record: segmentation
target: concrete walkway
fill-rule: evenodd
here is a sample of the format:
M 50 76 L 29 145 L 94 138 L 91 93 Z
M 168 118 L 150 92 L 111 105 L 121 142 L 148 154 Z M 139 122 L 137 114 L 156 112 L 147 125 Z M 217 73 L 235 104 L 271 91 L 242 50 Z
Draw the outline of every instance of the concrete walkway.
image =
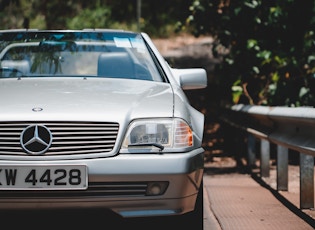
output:
M 295 208 L 286 205 L 269 189 L 263 186 L 249 174 L 234 173 L 214 175 L 207 175 L 207 172 L 204 176 L 204 230 L 254 230 L 274 230 L 291 230 L 310 230 L 314 229 L 315 223 L 314 219 Z

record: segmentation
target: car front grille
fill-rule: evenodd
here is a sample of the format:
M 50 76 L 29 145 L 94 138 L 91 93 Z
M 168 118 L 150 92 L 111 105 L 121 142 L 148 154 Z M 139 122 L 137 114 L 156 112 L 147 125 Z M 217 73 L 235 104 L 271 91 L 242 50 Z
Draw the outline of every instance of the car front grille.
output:
M 22 133 L 25 128 L 31 125 L 44 125 L 51 131 L 53 138 L 52 143 L 45 155 L 64 155 L 79 154 L 102 153 L 110 152 L 113 148 L 115 144 L 119 127 L 118 123 L 102 122 L 22 122 L 6 123 L 2 122 L 0 125 L 0 155 L 26 155 L 20 143 L 20 138 Z
M 3 198 L 53 198 L 76 197 L 115 197 L 138 196 L 145 196 L 148 185 L 148 182 L 90 182 L 87 190 L 57 190 L 53 191 L 51 190 L 47 191 L 43 190 L 30 190 L 26 191 L 20 190 L 9 190 L 11 191 L 0 190 L 0 199 Z

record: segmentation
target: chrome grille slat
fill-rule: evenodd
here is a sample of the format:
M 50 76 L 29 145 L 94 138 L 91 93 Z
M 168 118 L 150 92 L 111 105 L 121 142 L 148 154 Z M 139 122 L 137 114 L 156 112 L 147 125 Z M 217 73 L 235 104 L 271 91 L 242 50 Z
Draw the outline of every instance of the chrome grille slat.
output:
M 55 155 L 65 155 L 82 154 L 98 153 L 103 152 L 109 152 L 113 149 L 111 148 L 104 148 L 100 149 L 85 149 L 87 150 L 76 149 L 73 151 L 68 151 L 64 150 L 61 152 L 56 151 L 54 154 Z
M 10 147 L 18 145 L 20 145 L 20 141 L 19 140 L 11 141 L 6 140 L 6 141 L 1 140 L 1 137 L 0 140 L 0 150 L 1 148 L 5 149 L 6 147 Z
M 107 132 L 109 131 L 105 132 L 99 132 L 95 131 L 85 132 L 56 132 L 54 131 L 54 134 L 57 135 L 70 135 L 68 134 L 75 135 L 87 135 L 96 134 L 94 133 L 101 135 L 110 135 L 110 134 L 112 135 L 117 133 L 117 131 L 113 132 L 115 131 Z M 51 129 L 52 130 L 53 132 L 53 129 Z
M 60 142 L 56 141 L 55 144 L 58 145 L 70 145 L 77 144 L 77 141 L 66 141 Z M 92 143 L 95 144 L 104 144 L 108 143 L 110 144 L 113 142 L 109 140 L 109 141 L 104 140 L 100 140 L 98 141 L 93 141 Z M 80 144 L 83 145 L 89 145 L 91 144 L 91 141 L 90 140 L 88 141 L 80 141 Z
M 24 129 L 20 127 L 21 128 L 7 127 L 0 127 L 0 131 L 8 130 L 13 131 L 21 131 Z
M 12 151 L 12 149 L 16 150 L 20 150 L 22 148 L 18 147 L 7 146 L 5 147 L 0 147 L 0 152 L 2 150 L 11 149 Z M 1 144 L 2 144 L 2 143 L 1 142 Z
M 109 152 L 112 150 L 115 144 L 118 133 L 119 126 L 118 123 L 104 122 L 50 122 L 25 122 L 0 122 L 0 155 L 26 155 L 20 144 L 20 136 L 24 129 L 30 125 L 44 125 L 52 132 L 53 140 L 51 147 L 44 155 L 56 155 L 100 153 Z
M 9 136 L 5 137 L 0 136 L 0 140 L 12 140 L 17 141 L 15 140 L 19 141 L 20 137 L 7 137 Z
M 89 146 L 83 145 L 79 145 L 81 146 L 76 146 L 76 149 L 83 149 L 98 148 L 102 148 L 106 146 L 102 145 L 87 145 Z M 50 149 L 51 151 L 56 150 L 60 150 L 58 151 L 62 150 L 71 149 L 75 148 L 72 146 L 61 146 L 59 147 L 51 147 Z M 107 147 L 113 147 L 113 145 L 107 145 Z
M 55 135 L 53 139 L 56 140 L 64 140 L 79 139 L 97 139 L 95 138 L 102 139 L 112 139 L 116 138 L 116 134 L 115 136 L 65 136 L 55 137 Z
M 59 128 L 55 127 L 50 128 L 53 130 L 76 130 L 80 131 L 85 130 L 83 131 L 87 130 L 89 130 L 92 128 L 88 127 L 57 127 Z M 98 127 L 93 127 L 93 130 L 97 131 L 100 130 L 98 131 L 109 130 L 119 130 L 114 127 L 109 128 L 108 126 L 108 128 Z

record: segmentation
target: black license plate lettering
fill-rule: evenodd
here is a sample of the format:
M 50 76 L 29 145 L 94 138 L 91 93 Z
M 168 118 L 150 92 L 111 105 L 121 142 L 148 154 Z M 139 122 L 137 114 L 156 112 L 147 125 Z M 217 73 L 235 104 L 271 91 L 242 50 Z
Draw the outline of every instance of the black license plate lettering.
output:
M 67 171 L 63 169 L 56 169 L 54 173 L 57 175 L 58 175 L 54 182 L 54 185 L 59 186 L 68 184 L 64 181 L 62 181 L 66 178 L 67 174 Z
M 16 165 L 14 166 L 0 166 L 0 190 L 20 190 L 24 189 L 37 190 L 72 189 L 87 189 L 87 170 L 86 166 L 82 165 L 70 165 L 34 166 Z
M 42 183 L 47 183 L 45 184 L 50 185 L 52 183 L 51 174 L 51 170 L 49 169 L 47 169 L 42 175 L 40 179 L 41 184 Z
M 82 180 L 81 177 L 81 171 L 77 169 L 71 169 L 69 172 L 69 184 L 74 185 L 80 185 Z
M 0 170 L 0 174 L 3 174 L 4 179 L 0 182 L 0 186 L 6 185 L 10 186 L 14 186 L 16 182 L 17 174 L 17 169 L 1 168 Z
M 34 186 L 35 186 L 37 182 L 36 175 L 36 170 L 34 169 L 32 169 L 26 177 L 25 179 L 25 183 L 30 183 Z
M 81 171 L 78 169 L 72 169 L 68 171 L 64 169 L 57 169 L 53 170 L 53 174 L 57 176 L 53 179 L 51 173 L 52 173 L 50 169 L 45 170 L 42 174 L 43 175 L 36 175 L 38 174 L 36 170 L 32 169 L 27 175 L 25 178 L 25 183 L 29 183 L 33 186 L 35 186 L 39 184 L 45 184 L 49 187 L 53 182 L 53 185 L 58 186 L 66 186 L 67 184 L 75 186 L 80 185 L 82 181 L 81 175 Z M 8 179 L 6 180 L 11 179 L 11 175 L 9 179 L 8 175 L 6 175 Z M 38 178 L 37 180 L 38 176 L 40 176 L 39 180 Z

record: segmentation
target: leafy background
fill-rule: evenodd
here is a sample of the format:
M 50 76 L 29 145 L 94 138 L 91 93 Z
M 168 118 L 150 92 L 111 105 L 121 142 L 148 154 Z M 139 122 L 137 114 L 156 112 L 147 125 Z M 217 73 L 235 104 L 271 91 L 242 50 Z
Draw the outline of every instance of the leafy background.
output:
M 209 78 L 209 84 L 214 85 L 219 95 L 219 100 L 225 104 L 233 104 L 242 103 L 247 104 L 296 107 L 301 106 L 309 106 L 314 107 L 315 103 L 315 56 L 314 51 L 315 1 L 286 0 L 173 0 L 160 2 L 152 0 L 92 0 L 88 1 L 78 0 L 0 0 L 0 29 L 23 28 L 52 29 L 114 28 L 143 31 L 156 38 L 168 38 L 184 34 L 191 34 L 197 37 L 205 35 L 214 37 L 213 47 L 211 53 L 215 59 L 220 60 L 214 71 L 213 77 Z M 138 11 L 139 2 L 141 11 Z

